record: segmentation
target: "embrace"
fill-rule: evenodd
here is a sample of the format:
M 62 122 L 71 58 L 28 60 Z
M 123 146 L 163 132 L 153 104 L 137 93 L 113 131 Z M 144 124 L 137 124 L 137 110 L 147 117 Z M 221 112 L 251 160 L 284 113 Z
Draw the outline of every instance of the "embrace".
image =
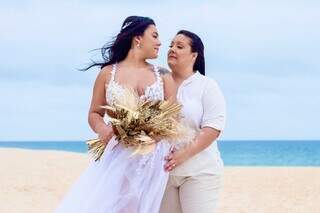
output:
M 226 109 L 224 97 L 216 81 L 209 77 L 205 76 L 205 65 L 204 46 L 199 36 L 192 32 L 185 30 L 181 30 L 174 36 L 168 49 L 167 60 L 170 71 L 149 63 L 147 59 L 157 59 L 161 44 L 155 22 L 150 17 L 130 16 L 125 19 L 118 34 L 113 41 L 102 48 L 102 54 L 104 61 L 100 63 L 93 63 L 88 69 L 94 66 L 100 66 L 100 70 L 95 81 L 88 118 L 90 126 L 93 130 L 106 145 L 106 149 L 99 161 L 92 161 L 87 168 L 73 185 L 59 205 L 55 212 L 62 213 L 205 213 L 215 212 L 219 190 L 222 184 L 223 161 L 220 156 L 216 141 L 225 125 Z M 198 133 L 192 140 L 176 146 L 169 143 L 165 140 L 158 140 L 155 148 L 151 153 L 131 156 L 133 151 L 118 143 L 114 131 L 102 106 L 112 104 L 114 100 L 114 95 L 121 95 L 126 87 L 130 87 L 141 97 L 150 100 L 163 100 L 174 99 L 182 105 L 181 115 L 199 129 Z

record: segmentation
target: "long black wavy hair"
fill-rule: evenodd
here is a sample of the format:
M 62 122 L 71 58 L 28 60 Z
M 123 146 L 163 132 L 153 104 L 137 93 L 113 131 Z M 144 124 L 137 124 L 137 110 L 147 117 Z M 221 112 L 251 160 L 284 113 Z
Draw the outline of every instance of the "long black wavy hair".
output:
M 199 36 L 192 32 L 185 30 L 180 30 L 177 34 L 177 35 L 181 34 L 191 39 L 191 50 L 192 52 L 196 52 L 198 53 L 193 69 L 194 72 L 198 71 L 203 75 L 205 75 L 205 65 L 204 50 L 204 46 L 202 41 Z
M 99 66 L 101 69 L 106 66 L 109 65 L 120 62 L 126 58 L 131 47 L 133 38 L 136 36 L 141 36 L 150 25 L 155 25 L 155 23 L 152 19 L 148 17 L 136 16 L 130 16 L 125 19 L 123 23 L 120 31 L 113 41 L 105 44 L 101 49 L 101 53 L 103 60 L 102 62 L 94 62 L 83 70 L 87 70 L 95 66 Z

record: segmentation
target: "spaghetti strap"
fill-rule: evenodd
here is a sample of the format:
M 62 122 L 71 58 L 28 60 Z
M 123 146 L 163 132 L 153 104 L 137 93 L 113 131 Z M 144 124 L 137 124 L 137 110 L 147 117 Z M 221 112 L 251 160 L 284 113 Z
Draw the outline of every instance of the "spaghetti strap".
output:
M 116 63 L 112 65 L 111 77 L 110 81 L 114 81 L 115 77 L 116 67 Z
M 110 85 L 113 81 L 114 83 L 115 78 L 116 66 L 116 64 L 112 64 L 111 77 L 108 83 L 106 83 L 106 85 Z
M 159 68 L 155 65 L 153 65 L 153 70 L 155 74 L 156 78 L 157 83 L 158 82 L 161 82 L 162 79 L 160 75 Z

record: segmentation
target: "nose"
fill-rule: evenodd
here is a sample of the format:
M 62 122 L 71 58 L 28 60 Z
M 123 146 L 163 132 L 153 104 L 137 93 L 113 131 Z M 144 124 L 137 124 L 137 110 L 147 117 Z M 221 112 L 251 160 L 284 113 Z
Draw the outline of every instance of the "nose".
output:
M 159 38 L 157 38 L 156 40 L 156 44 L 159 48 L 161 46 L 161 42 Z
M 174 47 L 170 47 L 168 53 L 169 51 L 169 55 L 171 53 L 175 53 Z

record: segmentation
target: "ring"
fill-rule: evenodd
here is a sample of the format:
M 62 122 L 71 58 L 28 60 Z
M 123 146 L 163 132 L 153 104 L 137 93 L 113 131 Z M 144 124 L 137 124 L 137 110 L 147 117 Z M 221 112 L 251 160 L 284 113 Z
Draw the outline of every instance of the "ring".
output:
M 173 162 L 172 167 L 175 167 L 177 165 L 174 163 Z

